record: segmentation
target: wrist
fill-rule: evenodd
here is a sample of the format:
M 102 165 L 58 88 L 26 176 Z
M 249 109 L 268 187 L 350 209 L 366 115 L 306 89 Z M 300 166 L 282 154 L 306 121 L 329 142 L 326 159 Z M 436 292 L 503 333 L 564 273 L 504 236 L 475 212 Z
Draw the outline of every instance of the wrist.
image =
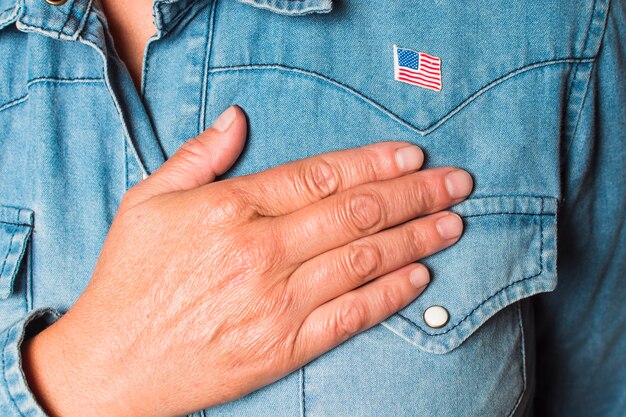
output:
M 118 379 L 106 373 L 107 367 L 104 363 L 99 365 L 93 348 L 88 345 L 87 337 L 76 336 L 76 326 L 71 333 L 70 317 L 66 315 L 52 325 L 33 337 L 24 341 L 21 347 L 22 365 L 28 386 L 42 409 L 51 417 L 69 417 L 89 415 L 94 416 L 133 416 L 131 403 L 119 395 Z

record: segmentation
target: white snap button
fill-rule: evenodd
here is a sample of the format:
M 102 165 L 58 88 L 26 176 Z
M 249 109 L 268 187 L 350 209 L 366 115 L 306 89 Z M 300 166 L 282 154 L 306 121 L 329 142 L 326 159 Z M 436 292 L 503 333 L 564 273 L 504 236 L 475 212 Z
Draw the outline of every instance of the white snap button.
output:
M 424 315 L 424 320 L 429 327 L 436 328 L 440 328 L 444 326 L 448 323 L 449 317 L 449 313 L 445 308 L 441 306 L 436 305 L 430 307 L 425 310 Z

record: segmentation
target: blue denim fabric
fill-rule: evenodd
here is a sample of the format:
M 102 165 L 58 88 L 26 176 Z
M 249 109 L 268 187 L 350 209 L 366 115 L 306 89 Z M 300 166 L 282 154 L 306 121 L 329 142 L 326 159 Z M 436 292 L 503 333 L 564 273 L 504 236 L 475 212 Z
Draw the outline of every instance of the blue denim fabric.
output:
M 45 416 L 27 387 L 20 365 L 20 343 L 55 321 L 70 307 L 86 285 L 123 193 L 169 158 L 183 141 L 200 133 L 231 103 L 238 103 L 249 115 L 250 135 L 242 157 L 221 179 L 242 175 L 315 154 L 385 140 L 410 141 L 425 149 L 427 166 L 456 165 L 472 173 L 476 185 L 469 199 L 452 208 L 464 218 L 465 232 L 458 244 L 424 260 L 433 275 L 428 289 L 406 308 L 278 381 L 237 400 L 196 413 L 200 416 L 514 416 L 623 417 L 626 413 L 626 291 L 625 191 L 626 69 L 626 7 L 623 0 L 484 2 L 269 0 L 154 0 L 156 32 L 145 52 L 141 91 L 137 91 L 117 54 L 97 1 L 71 0 L 56 8 L 40 0 L 0 0 L 0 416 Z M 441 57 L 443 91 L 436 92 L 393 80 L 393 44 Z M 422 316 L 430 305 L 445 306 L 451 320 L 439 330 L 428 327 Z

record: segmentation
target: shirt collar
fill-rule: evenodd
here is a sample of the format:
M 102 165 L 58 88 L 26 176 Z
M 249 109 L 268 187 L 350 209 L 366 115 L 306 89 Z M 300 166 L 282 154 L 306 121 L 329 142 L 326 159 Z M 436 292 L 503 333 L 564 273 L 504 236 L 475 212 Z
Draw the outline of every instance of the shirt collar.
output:
M 274 12 L 289 15 L 302 15 L 314 13 L 326 13 L 331 11 L 332 7 L 332 0 L 238 0 L 241 2 L 260 8 L 270 10 Z
M 12 23 L 16 22 L 20 29 L 35 31 L 61 39 L 76 39 L 85 22 L 93 0 L 69 0 L 64 4 L 57 6 L 50 5 L 44 0 L 0 0 L 0 28 Z
M 0 28 L 17 21 L 22 28 L 39 32 L 62 39 L 76 39 L 84 25 L 94 0 L 69 0 L 64 4 L 57 6 L 50 5 L 44 0 L 0 0 Z M 243 3 L 259 8 L 287 15 L 302 15 L 314 13 L 326 13 L 332 10 L 332 0 L 237 0 Z M 199 0 L 154 0 L 154 10 L 160 11 L 156 24 L 158 28 L 165 26 L 167 21 L 173 20 L 193 2 Z

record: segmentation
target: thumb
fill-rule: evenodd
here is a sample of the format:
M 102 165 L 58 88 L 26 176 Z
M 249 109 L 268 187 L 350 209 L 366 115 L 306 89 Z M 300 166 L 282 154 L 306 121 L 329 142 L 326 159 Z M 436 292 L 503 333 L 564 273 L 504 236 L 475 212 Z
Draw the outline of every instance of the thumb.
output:
M 171 157 L 147 178 L 138 185 L 141 190 L 142 200 L 158 194 L 176 191 L 188 190 L 214 181 L 216 176 L 223 174 L 232 166 L 239 156 L 244 146 L 247 130 L 246 118 L 244 112 L 237 105 L 232 105 L 221 114 L 214 122 L 212 126 L 204 131 L 199 135 L 186 141 Z

